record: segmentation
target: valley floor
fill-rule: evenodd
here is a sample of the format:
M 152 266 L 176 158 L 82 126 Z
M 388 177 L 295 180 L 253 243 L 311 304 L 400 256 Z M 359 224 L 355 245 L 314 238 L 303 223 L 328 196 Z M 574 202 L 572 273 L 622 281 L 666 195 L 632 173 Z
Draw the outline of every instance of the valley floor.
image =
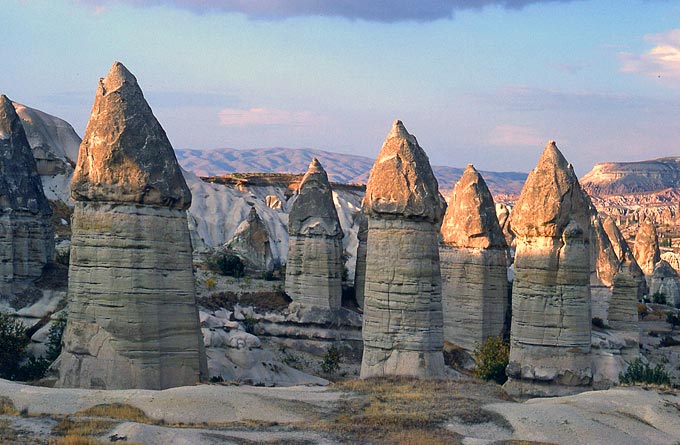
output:
M 551 399 L 534 399 L 521 403 L 510 400 L 498 385 L 464 378 L 422 381 L 409 379 L 351 380 L 325 387 L 303 386 L 280 388 L 215 385 L 176 388 L 163 391 L 135 390 L 106 391 L 36 387 L 0 380 L 0 443 L 25 444 L 92 444 L 113 442 L 155 444 L 243 444 L 266 443 L 300 444 L 377 443 L 434 444 L 510 444 L 533 443 L 582 444 L 677 444 L 680 440 L 680 394 L 656 389 L 620 388 Z

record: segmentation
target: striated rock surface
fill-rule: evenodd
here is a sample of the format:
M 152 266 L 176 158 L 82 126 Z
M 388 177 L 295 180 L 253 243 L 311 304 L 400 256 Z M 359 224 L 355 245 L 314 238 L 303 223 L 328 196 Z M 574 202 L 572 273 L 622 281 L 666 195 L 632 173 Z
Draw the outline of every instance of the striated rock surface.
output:
M 54 252 L 54 235 L 52 225 L 49 218 L 52 212 L 45 196 L 34 158 L 22 124 L 12 103 L 5 95 L 0 95 L 0 294 L 9 295 L 19 290 L 41 276 L 44 266 L 52 259 Z
M 470 350 L 490 336 L 502 335 L 508 302 L 507 259 L 507 245 L 496 215 L 496 207 L 484 180 L 473 166 L 469 165 L 454 188 L 441 227 L 442 242 L 439 250 L 442 279 L 443 328 L 444 340 Z
M 680 303 L 680 278 L 677 271 L 665 260 L 660 260 L 656 265 L 650 279 L 650 297 L 657 293 L 661 293 L 665 295 L 667 304 L 674 306 Z
M 640 332 L 637 308 L 638 301 L 637 296 L 637 291 L 638 287 L 635 279 L 630 273 L 624 272 L 616 275 L 614 279 L 614 284 L 612 302 L 609 313 L 609 323 L 610 328 L 626 335 L 626 359 L 629 361 L 639 357 Z
M 512 394 L 527 396 L 556 395 L 581 391 L 590 386 L 592 377 L 591 358 L 590 244 L 590 226 L 589 201 L 580 186 L 571 166 L 551 140 L 546 147 L 536 168 L 532 170 L 510 217 L 512 229 L 516 235 L 515 276 L 513 284 L 511 342 L 510 360 L 506 371 L 509 377 L 505 387 Z
M 335 310 L 341 308 L 342 286 L 342 245 L 343 233 L 333 201 L 332 191 L 325 171 L 318 160 L 314 157 L 299 187 L 299 193 L 290 211 L 288 227 L 289 235 L 289 244 L 285 286 L 286 293 L 290 296 L 294 304 L 328 310 Z
M 269 237 L 267 230 L 262 220 L 253 206 L 246 219 L 237 227 L 236 232 L 231 240 L 225 244 L 225 247 L 235 253 L 245 261 L 246 268 L 254 272 L 263 272 L 271 269 L 272 265 L 272 256 Z
M 680 157 L 669 157 L 651 160 L 632 162 L 614 162 L 600 163 L 594 166 L 592 170 L 583 177 L 581 181 L 585 190 L 590 194 L 603 195 L 619 195 L 631 193 L 646 193 L 676 187 L 680 179 Z
M 408 133 L 400 121 L 396 121 L 386 139 L 370 174 L 364 201 L 364 210 L 369 219 L 367 244 L 363 334 L 364 350 L 360 378 L 389 375 L 407 375 L 421 377 L 444 376 L 441 294 L 441 280 L 438 249 L 439 227 L 445 206 L 427 156 L 414 137 Z
M 636 235 L 633 250 L 634 256 L 645 275 L 651 275 L 657 262 L 661 259 L 660 257 L 659 242 L 656 228 L 653 222 L 649 220 L 644 220 L 640 225 L 639 229 Z
M 366 269 L 367 242 L 368 236 L 368 218 L 362 213 L 360 213 L 358 219 L 360 217 L 358 233 L 357 231 L 358 244 L 356 257 L 355 278 L 354 284 L 355 288 L 355 296 L 358 306 L 363 308 L 365 293 Z
M 72 195 L 75 202 L 69 276 L 69 314 L 64 336 L 62 353 L 56 364 L 59 374 L 57 386 L 110 389 L 134 388 L 161 389 L 198 383 L 207 370 L 195 299 L 191 246 L 186 214 L 191 198 L 164 132 L 144 100 L 136 80 L 120 63 L 115 63 L 106 78 L 101 80 L 93 111 L 81 149 L 73 183 Z

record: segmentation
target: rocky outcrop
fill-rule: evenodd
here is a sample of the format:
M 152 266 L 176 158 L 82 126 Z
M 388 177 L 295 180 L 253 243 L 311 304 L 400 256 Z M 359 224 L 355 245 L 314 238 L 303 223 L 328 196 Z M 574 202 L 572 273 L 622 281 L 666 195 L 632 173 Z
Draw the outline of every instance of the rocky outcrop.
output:
M 506 244 L 511 247 L 514 237 L 510 229 L 509 221 L 510 211 L 510 207 L 503 203 L 496 203 L 496 213 L 498 220 L 500 226 L 506 240 Z
M 667 262 L 664 260 L 660 260 L 656 265 L 650 279 L 650 298 L 659 293 L 665 296 L 667 304 L 674 306 L 680 303 L 680 278 L 677 271 Z
M 633 193 L 646 193 L 676 187 L 680 179 L 680 157 L 670 157 L 652 160 L 633 162 L 612 162 L 596 164 L 591 171 L 582 178 L 583 187 L 589 194 L 604 195 L 619 195 Z
M 42 274 L 44 266 L 52 259 L 54 252 L 54 232 L 49 218 L 52 212 L 45 196 L 34 158 L 22 124 L 11 101 L 5 96 L 1 94 L 0 99 L 0 294 L 7 297 L 22 291 Z
M 442 296 L 444 340 L 470 350 L 490 336 L 502 335 L 508 302 L 507 259 L 507 246 L 497 218 L 495 205 L 484 179 L 470 164 L 454 187 L 441 227 L 442 242 L 440 246 L 440 260 L 442 279 Z
M 358 217 L 359 219 L 359 228 L 357 233 L 358 243 L 356 258 L 355 277 L 354 283 L 356 300 L 359 307 L 363 307 L 365 294 L 366 268 L 367 243 L 368 233 L 368 218 L 361 212 Z
M 612 302 L 609 313 L 609 325 L 611 329 L 617 331 L 626 335 L 628 340 L 626 347 L 627 359 L 629 361 L 638 357 L 639 353 L 640 333 L 637 306 L 637 282 L 630 273 L 624 272 L 615 275 L 614 282 Z
M 644 220 L 640 225 L 639 229 L 635 238 L 635 243 L 633 249 L 634 256 L 645 275 L 651 275 L 657 262 L 660 260 L 659 242 L 657 232 L 654 223 L 648 220 Z
M 90 120 L 82 143 L 72 186 L 72 196 L 76 203 L 74 214 L 69 275 L 69 314 L 64 336 L 62 353 L 55 365 L 59 373 L 57 386 L 110 389 L 133 388 L 159 389 L 196 384 L 208 372 L 198 318 L 192 268 L 192 253 L 186 215 L 191 196 L 176 161 L 169 141 L 145 100 L 134 76 L 121 63 L 115 63 L 106 78 L 101 80 Z
M 364 349 L 360 378 L 389 375 L 407 375 L 421 377 L 444 376 L 441 294 L 441 280 L 438 249 L 439 227 L 445 206 L 427 156 L 414 137 L 408 133 L 400 121 L 396 121 L 386 139 L 370 174 L 364 201 L 364 210 L 369 220 L 367 245 L 363 335 Z
M 637 300 L 641 300 L 643 296 L 647 294 L 647 287 L 645 277 L 627 242 L 615 222 L 611 217 L 606 217 L 603 222 L 603 227 L 611 243 L 620 264 L 620 270 L 629 273 L 636 281 L 638 290 L 637 295 Z
M 589 387 L 592 377 L 591 358 L 590 253 L 590 225 L 589 202 L 581 188 L 571 166 L 551 140 L 546 147 L 536 167 L 531 172 L 510 217 L 512 230 L 516 235 L 515 273 L 512 298 L 512 315 L 510 360 L 506 371 L 509 377 L 505 387 L 510 393 L 524 396 L 537 395 L 556 395 L 581 391 Z
M 285 291 L 294 300 L 292 304 L 307 307 L 314 307 L 325 310 L 333 310 L 341 308 L 342 286 L 342 243 L 343 233 L 333 201 L 332 191 L 325 171 L 318 160 L 314 157 L 299 187 L 299 193 L 291 209 L 288 226 L 289 236 L 288 258 L 286 268 Z
M 600 318 L 606 323 L 608 319 L 609 306 L 611 302 L 614 277 L 618 272 L 620 267 L 620 263 L 615 250 L 604 228 L 601 220 L 595 207 L 591 205 L 590 210 L 590 248 L 591 253 L 590 262 L 591 271 L 590 282 L 592 316 Z
M 254 272 L 264 272 L 272 269 L 272 256 L 269 237 L 267 230 L 262 220 L 253 206 L 246 219 L 237 227 L 236 232 L 231 240 L 225 244 L 225 248 L 236 254 L 244 261 L 247 270 Z

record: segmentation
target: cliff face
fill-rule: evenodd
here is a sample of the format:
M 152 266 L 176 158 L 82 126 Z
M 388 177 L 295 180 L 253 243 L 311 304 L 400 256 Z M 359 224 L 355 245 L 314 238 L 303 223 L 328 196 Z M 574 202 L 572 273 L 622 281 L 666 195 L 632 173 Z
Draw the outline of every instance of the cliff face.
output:
M 645 193 L 657 191 L 677 186 L 680 179 L 680 157 L 670 157 L 652 160 L 633 162 L 614 162 L 598 164 L 580 180 L 582 186 L 589 194 L 600 195 L 616 195 L 634 193 Z

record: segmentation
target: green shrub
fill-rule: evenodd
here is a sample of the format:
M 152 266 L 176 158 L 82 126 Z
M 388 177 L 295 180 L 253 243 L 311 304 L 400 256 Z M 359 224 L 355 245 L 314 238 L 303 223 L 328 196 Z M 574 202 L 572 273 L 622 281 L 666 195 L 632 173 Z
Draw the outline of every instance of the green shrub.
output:
M 498 336 L 487 338 L 480 346 L 478 343 L 473 352 L 473 356 L 476 366 L 474 372 L 474 376 L 485 380 L 493 380 L 499 384 L 503 384 L 507 379 L 505 371 L 509 361 L 509 355 L 510 347 L 509 342 Z
M 652 368 L 647 364 L 643 364 L 641 359 L 637 358 L 629 365 L 625 372 L 619 375 L 619 379 L 621 384 L 633 385 L 638 384 L 665 385 L 671 385 L 671 379 L 670 375 L 663 365 L 659 364 L 656 367 Z
M 652 295 L 652 302 L 658 304 L 663 304 L 663 305 L 667 304 L 667 300 L 665 294 L 661 292 L 657 292 Z
M 667 311 L 666 322 L 671 325 L 671 330 L 673 331 L 676 327 L 680 327 L 680 314 L 679 314 L 669 311 L 668 313 Z
M 254 334 L 255 327 L 258 322 L 258 320 L 253 317 L 249 316 L 246 316 L 242 322 L 245 332 L 250 334 Z
M 46 359 L 51 363 L 59 357 L 62 347 L 62 340 L 67 321 L 67 316 L 65 312 L 62 312 L 54 321 L 48 332 Z
M 0 378 L 11 380 L 15 380 L 21 378 L 21 368 L 20 364 L 24 356 L 26 347 L 29 343 L 29 339 L 26 334 L 26 329 L 20 321 L 11 317 L 6 314 L 0 313 Z
M 331 345 L 325 354 L 320 365 L 322 371 L 326 374 L 333 374 L 339 369 L 341 361 L 341 354 L 340 350 L 333 345 Z
M 231 276 L 239 278 L 243 275 L 245 267 L 241 259 L 237 255 L 220 252 L 218 252 L 209 257 L 205 265 L 213 272 L 226 276 Z

